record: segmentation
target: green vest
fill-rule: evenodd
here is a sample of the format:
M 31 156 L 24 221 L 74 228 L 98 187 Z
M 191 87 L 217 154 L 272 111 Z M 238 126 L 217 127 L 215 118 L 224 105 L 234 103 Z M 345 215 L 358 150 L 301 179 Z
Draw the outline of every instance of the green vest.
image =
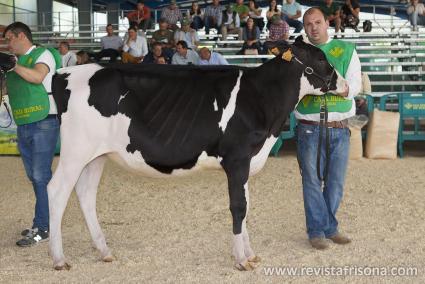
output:
M 324 52 L 329 63 L 345 78 L 355 46 L 354 44 L 334 39 L 329 42 L 329 43 L 317 46 L 319 48 Z M 337 112 L 342 113 L 349 112 L 352 107 L 352 101 L 337 95 L 327 93 L 325 95 L 327 100 L 328 110 L 330 112 Z M 301 114 L 313 114 L 320 113 L 320 107 L 322 99 L 322 96 L 306 95 L 297 106 L 297 111 Z
M 14 71 L 10 71 L 7 75 L 6 81 L 10 104 L 15 122 L 18 125 L 23 125 L 42 120 L 48 115 L 50 106 L 47 92 L 42 84 L 36 84 L 30 83 L 24 79 Z M 28 54 L 19 56 L 18 63 L 20 65 L 29 68 L 34 68 L 36 61 L 47 48 L 39 47 L 34 49 Z M 47 49 L 54 55 L 57 70 L 61 65 L 60 54 L 55 50 Z

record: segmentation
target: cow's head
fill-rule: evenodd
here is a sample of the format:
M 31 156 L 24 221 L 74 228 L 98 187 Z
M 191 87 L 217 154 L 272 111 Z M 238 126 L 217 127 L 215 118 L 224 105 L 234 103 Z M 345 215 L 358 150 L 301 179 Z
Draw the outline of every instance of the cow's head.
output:
M 16 57 L 13 55 L 8 54 L 0 52 L 0 71 L 2 74 L 13 69 L 15 67 L 16 63 Z
M 299 100 L 306 94 L 321 95 L 327 92 L 336 93 L 342 93 L 346 91 L 347 86 L 347 82 L 328 62 L 323 52 L 318 48 L 305 42 L 301 35 L 296 39 L 295 43 L 286 47 L 281 55 L 281 59 L 284 61 L 289 62 L 303 71 L 301 78 Z

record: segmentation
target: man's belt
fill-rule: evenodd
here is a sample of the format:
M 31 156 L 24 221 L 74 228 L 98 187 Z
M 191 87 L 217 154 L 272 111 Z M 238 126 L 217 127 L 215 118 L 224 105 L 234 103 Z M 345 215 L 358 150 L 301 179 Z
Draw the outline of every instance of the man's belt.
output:
M 334 121 L 328 122 L 325 124 L 326 127 L 331 128 L 347 128 L 348 124 L 348 122 L 345 118 L 345 120 L 338 121 Z M 317 121 L 313 121 L 300 119 L 301 120 L 298 120 L 300 123 L 310 125 L 314 125 L 319 126 L 321 122 Z

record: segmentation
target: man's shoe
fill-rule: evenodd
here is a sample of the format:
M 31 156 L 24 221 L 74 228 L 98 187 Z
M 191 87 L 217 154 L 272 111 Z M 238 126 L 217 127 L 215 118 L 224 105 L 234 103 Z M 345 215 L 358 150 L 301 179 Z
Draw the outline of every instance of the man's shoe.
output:
M 349 239 L 349 238 L 345 236 L 340 233 L 337 233 L 337 234 L 333 236 L 328 238 L 329 239 L 333 241 L 334 243 L 339 244 L 346 244 L 351 243 L 351 239 Z
M 48 241 L 49 239 L 49 232 L 47 231 L 38 230 L 38 228 L 33 228 L 35 229 L 28 230 L 27 236 L 26 234 L 25 237 L 15 243 L 17 245 L 21 247 L 27 247 L 35 245 L 39 243 Z M 23 233 L 27 230 L 25 230 L 21 233 Z
M 21 236 L 26 236 L 30 234 L 33 234 L 35 229 L 31 228 L 27 228 L 25 229 L 21 232 Z
M 329 245 L 328 244 L 324 237 L 317 237 L 309 239 L 309 241 L 312 247 L 316 249 L 321 250 L 327 249 Z

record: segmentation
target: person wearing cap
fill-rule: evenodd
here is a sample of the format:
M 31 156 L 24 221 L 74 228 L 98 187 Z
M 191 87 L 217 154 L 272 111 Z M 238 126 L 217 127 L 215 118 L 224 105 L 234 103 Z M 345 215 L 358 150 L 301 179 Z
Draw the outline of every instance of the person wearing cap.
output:
M 202 47 L 199 52 L 201 61 L 200 59 L 199 65 L 229 65 L 229 64 L 225 58 L 219 53 L 215 52 L 211 52 L 207 47 Z
M 196 31 L 190 27 L 190 23 L 189 19 L 185 18 L 181 21 L 181 29 L 177 29 L 174 35 L 174 39 L 176 43 L 177 42 L 183 40 L 185 41 L 190 49 L 196 49 L 199 43 L 199 39 L 198 35 Z
M 151 44 L 158 42 L 162 43 L 162 47 L 167 49 L 171 49 L 175 47 L 174 40 L 174 33 L 173 31 L 168 29 L 168 21 L 163 18 L 159 20 L 159 29 L 155 31 L 152 35 L 151 42 L 150 40 Z
M 151 27 L 153 23 L 152 19 L 151 18 L 151 12 L 149 8 L 144 4 L 144 0 L 139 0 L 137 4 L 136 9 L 135 11 L 129 13 L 127 16 L 129 22 L 129 26 L 135 26 L 139 29 L 141 29 L 145 31 Z
M 168 28 L 174 31 L 178 28 L 177 23 L 178 21 L 182 21 L 183 17 L 183 16 L 177 5 L 175 0 L 171 0 L 169 6 L 165 7 L 162 9 L 160 18 L 166 19 L 168 23 Z
M 173 55 L 172 60 L 172 64 L 183 65 L 199 65 L 199 61 L 200 59 L 198 53 L 188 48 L 186 41 L 181 40 L 176 43 L 176 53 Z
M 227 35 L 228 33 L 233 34 L 238 34 L 238 39 L 241 40 L 242 38 L 242 30 L 240 26 L 240 20 L 239 15 L 236 11 L 232 10 L 232 5 L 228 4 L 225 11 L 223 11 L 221 30 L 222 36 L 222 40 L 227 40 Z
M 289 36 L 289 26 L 280 16 L 276 15 L 274 15 L 271 19 L 271 24 L 269 30 L 269 35 L 265 43 L 264 44 L 264 53 L 268 54 L 272 48 L 276 47 L 283 46 L 287 44 L 287 40 Z

